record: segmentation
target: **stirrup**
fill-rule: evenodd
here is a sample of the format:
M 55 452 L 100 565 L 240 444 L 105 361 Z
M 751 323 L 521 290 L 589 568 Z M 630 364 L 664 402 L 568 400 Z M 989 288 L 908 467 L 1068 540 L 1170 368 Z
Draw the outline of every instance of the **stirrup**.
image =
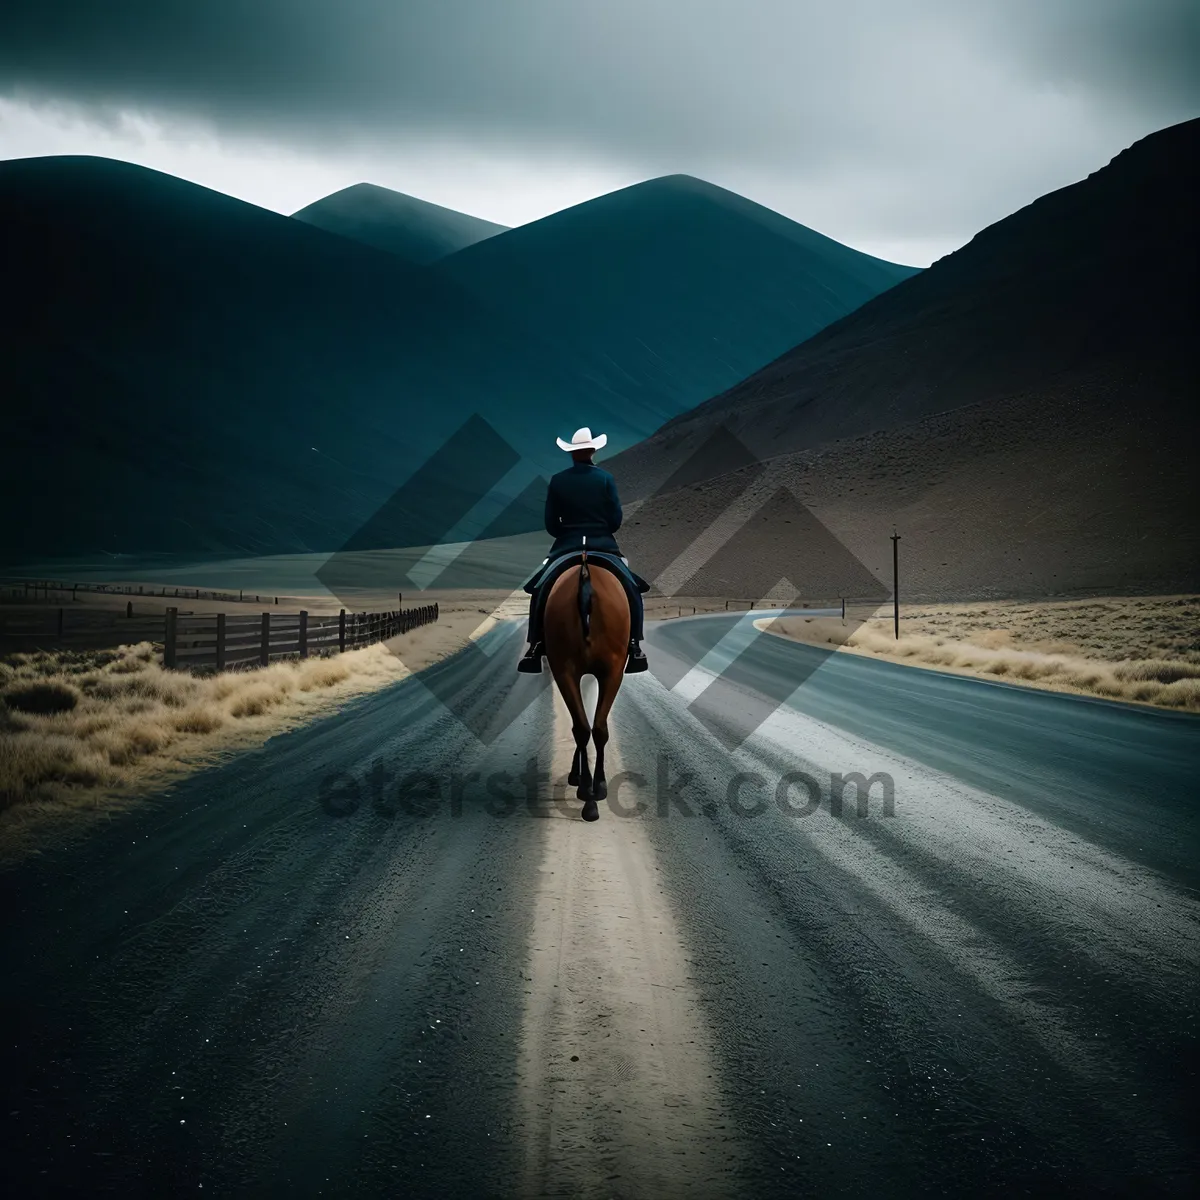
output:
M 639 644 L 631 639 L 629 654 L 624 673 L 637 673 L 646 671 L 648 667 L 648 661 Z
M 524 673 L 542 673 L 542 656 L 544 652 L 541 641 L 532 644 L 527 652 L 518 662 L 516 671 Z

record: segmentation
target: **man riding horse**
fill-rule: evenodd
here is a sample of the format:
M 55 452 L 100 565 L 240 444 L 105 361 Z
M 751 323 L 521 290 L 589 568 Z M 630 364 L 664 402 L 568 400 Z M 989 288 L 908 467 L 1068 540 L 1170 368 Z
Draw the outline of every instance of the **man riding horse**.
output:
M 593 463 L 594 452 L 606 445 L 607 435 L 592 436 L 590 428 L 577 429 L 569 443 L 556 437 L 558 447 L 570 453 L 574 465 L 554 475 L 549 482 L 545 508 L 545 529 L 555 539 L 549 554 L 536 576 L 525 587 L 531 593 L 528 652 L 518 661 L 518 671 L 540 673 L 544 646 L 542 639 L 541 620 L 544 597 L 555 574 L 556 561 L 567 561 L 562 557 L 583 549 L 599 552 L 596 565 L 611 567 L 621 579 L 629 599 L 631 634 L 626 674 L 646 670 L 648 663 L 640 644 L 643 637 L 643 608 L 640 594 L 650 586 L 630 571 L 614 537 L 622 523 L 623 514 L 614 477 Z

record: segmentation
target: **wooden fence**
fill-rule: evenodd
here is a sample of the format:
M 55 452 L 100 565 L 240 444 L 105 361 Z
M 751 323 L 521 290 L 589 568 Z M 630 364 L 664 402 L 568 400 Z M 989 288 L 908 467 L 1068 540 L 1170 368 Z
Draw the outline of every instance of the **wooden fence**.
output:
M 268 666 L 272 660 L 333 654 L 375 643 L 438 620 L 439 606 L 434 604 L 415 608 L 374 613 L 348 613 L 343 608 L 337 616 L 314 616 L 303 610 L 293 614 L 262 613 L 258 616 L 215 614 L 182 614 L 172 607 L 166 610 L 163 663 L 166 669 L 210 668 L 218 670 Z
M 251 615 L 232 613 L 201 614 L 172 607 L 164 614 L 139 611 L 130 600 L 124 613 L 78 606 L 0 608 L 0 654 L 19 650 L 104 649 L 148 640 L 163 647 L 164 666 L 181 669 L 255 667 L 283 657 L 306 657 L 339 652 L 382 640 L 440 619 L 438 604 L 381 612 L 316 616 L 304 611 L 292 613 L 263 612 Z
M 0 593 L 8 599 L 30 601 L 44 600 L 61 602 L 68 598 L 74 602 L 80 593 L 214 601 L 224 603 L 272 603 L 277 606 L 281 603 L 295 603 L 291 598 L 265 593 L 246 593 L 243 589 L 237 592 L 177 586 L 154 586 L 142 584 L 85 583 L 44 580 L 0 580 Z
M 773 610 L 781 606 L 770 601 L 738 598 L 696 598 L 699 603 L 665 601 L 658 597 L 647 600 L 647 616 L 652 603 L 658 603 L 653 619 L 668 619 L 694 615 L 709 614 L 720 611 L 733 612 L 757 610 Z M 835 597 L 795 602 L 792 606 L 798 611 L 805 609 L 839 611 L 844 620 L 849 609 L 866 610 L 870 615 L 890 602 L 888 598 L 864 600 L 847 597 Z

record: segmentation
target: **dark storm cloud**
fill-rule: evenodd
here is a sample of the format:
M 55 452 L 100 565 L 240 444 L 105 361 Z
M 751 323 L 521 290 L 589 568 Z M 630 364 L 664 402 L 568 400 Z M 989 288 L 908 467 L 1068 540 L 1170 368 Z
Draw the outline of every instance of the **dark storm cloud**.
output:
M 564 147 L 669 169 L 671 161 L 778 161 L 781 155 L 802 156 L 810 168 L 890 145 L 897 154 L 921 144 L 920 128 L 952 126 L 956 116 L 944 103 L 958 86 L 968 91 L 980 64 L 1013 81 L 1013 89 L 1049 87 L 1076 94 L 1095 107 L 1143 114 L 1149 127 L 1185 116 L 1196 101 L 1197 6 L 1180 0 L 920 0 L 908 4 L 887 0 L 729 0 L 430 0 L 421 4 L 382 0 L 197 0 L 187 4 L 163 0 L 6 0 L 0 10 L 0 90 L 103 106 L 133 106 L 210 119 L 220 127 L 326 144 L 349 135 L 381 139 L 448 132 L 553 149 Z M 960 119 L 975 117 L 968 103 Z
M 998 34 L 1001 48 L 1026 75 L 1048 82 L 1076 83 L 1106 95 L 1116 91 L 1123 102 L 1154 107 L 1174 103 L 1193 109 L 1200 98 L 1200 6 L 1192 0 L 1081 0 L 1069 3 L 1040 0 L 1010 0 L 1006 3 L 965 6 L 967 18 L 975 21 L 982 30 Z
M 220 137 L 245 135 L 333 161 L 352 151 L 362 163 L 387 164 L 389 149 L 439 142 L 554 172 L 583 166 L 624 182 L 679 171 L 703 176 L 855 245 L 884 247 L 897 260 L 922 264 L 1043 193 L 1087 175 L 1138 137 L 1200 111 L 1200 7 L 1192 0 L 420 0 L 108 0 L 0 0 L 0 97 L 79 107 L 89 121 L 120 129 L 119 114 L 136 109 L 171 126 L 171 118 L 210 122 Z M 487 195 L 480 195 L 474 209 L 487 216 Z

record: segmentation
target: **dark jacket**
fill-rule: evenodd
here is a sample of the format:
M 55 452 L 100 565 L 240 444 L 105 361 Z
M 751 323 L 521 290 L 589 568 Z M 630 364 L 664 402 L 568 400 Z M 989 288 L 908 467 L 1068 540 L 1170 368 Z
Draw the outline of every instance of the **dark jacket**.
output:
M 583 535 L 587 535 L 587 545 L 600 550 L 619 551 L 613 535 L 622 526 L 623 514 L 615 480 L 609 473 L 590 463 L 575 463 L 568 468 L 554 475 L 549 482 L 545 508 L 545 529 L 555 539 L 554 552 L 578 547 Z

